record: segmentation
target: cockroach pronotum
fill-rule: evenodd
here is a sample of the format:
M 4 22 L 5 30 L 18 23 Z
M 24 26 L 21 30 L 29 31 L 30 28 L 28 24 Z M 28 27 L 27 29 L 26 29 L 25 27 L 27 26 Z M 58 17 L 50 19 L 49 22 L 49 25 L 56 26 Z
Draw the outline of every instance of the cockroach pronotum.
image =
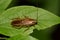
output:
M 27 26 L 25 27 L 33 26 L 37 24 L 37 21 L 34 19 L 28 18 L 30 17 L 26 17 L 22 19 L 18 18 L 16 18 L 12 20 L 11 25 L 17 27 L 15 28 L 20 28 L 20 25 L 22 27 Z

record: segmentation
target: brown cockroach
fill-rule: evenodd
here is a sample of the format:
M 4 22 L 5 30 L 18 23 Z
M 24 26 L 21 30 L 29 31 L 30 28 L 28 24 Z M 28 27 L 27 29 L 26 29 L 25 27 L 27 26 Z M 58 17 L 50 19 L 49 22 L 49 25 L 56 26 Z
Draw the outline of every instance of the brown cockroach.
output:
M 30 27 L 28 26 L 33 26 L 38 23 L 37 22 L 35 19 L 34 19 L 27 17 L 26 17 L 22 19 L 18 18 L 14 18 L 16 19 L 12 20 L 11 25 L 16 27 L 17 28 L 21 28 L 18 26 L 24 27 L 22 26 Z

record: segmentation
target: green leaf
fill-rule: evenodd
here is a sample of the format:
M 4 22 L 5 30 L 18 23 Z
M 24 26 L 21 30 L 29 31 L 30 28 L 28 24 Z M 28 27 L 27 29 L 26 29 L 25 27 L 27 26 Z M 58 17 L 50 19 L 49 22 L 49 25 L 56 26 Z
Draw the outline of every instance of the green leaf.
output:
M 60 23 L 60 17 L 57 16 L 52 13 L 42 9 L 37 9 L 39 10 L 38 13 L 38 25 L 35 26 L 39 29 L 44 29 L 49 27 L 53 27 L 52 26 Z
M 11 2 L 13 0 L 0 0 L 0 13 L 4 11 L 8 6 Z
M 31 36 L 25 36 L 21 34 L 17 35 L 16 35 L 6 40 L 37 40 L 39 39 L 34 38 Z
M 27 30 L 27 28 L 23 28 L 17 29 L 13 27 L 8 24 L 1 24 L 0 27 L 0 34 L 3 34 L 11 37 L 16 35 L 19 34 L 23 34 L 24 32 L 24 35 L 28 35 L 33 32 L 34 27 L 32 27 Z M 26 31 L 25 32 L 25 30 L 26 30 Z
M 59 0 L 27 0 L 28 2 L 40 7 L 49 11 L 50 11 L 59 16 L 60 13 L 58 13 L 59 11 L 59 7 L 58 3 L 59 5 Z
M 3 34 L 9 36 L 13 36 L 17 34 L 21 34 L 19 33 L 17 32 L 21 32 L 21 33 L 23 32 L 16 30 L 18 29 L 10 28 L 12 27 L 5 24 L 1 25 L 3 26 L 0 25 L 0 34 Z M 8 27 L 7 28 L 7 26 L 8 26 Z
M 37 28 L 36 29 L 40 30 L 41 29 L 45 29 L 50 27 L 56 24 L 60 23 L 60 18 L 57 16 L 53 14 L 52 13 L 40 8 L 39 7 L 37 12 L 37 7 L 29 6 L 17 6 L 19 7 L 14 7 L 7 10 L 3 13 L 2 14 L 0 17 L 0 33 L 10 36 L 13 36 L 20 33 L 23 34 L 24 33 L 24 35 L 28 35 L 33 32 L 33 29 L 35 29 L 35 27 Z M 30 18 L 36 19 L 38 23 L 37 26 L 36 24 L 34 28 L 34 26 L 31 27 L 27 30 L 29 31 L 23 32 L 29 27 L 26 28 L 18 29 L 17 29 L 13 27 L 12 28 L 11 21 L 11 20 L 18 17 L 23 18 L 26 16 Z M 38 11 L 38 15 L 37 17 L 37 13 Z M 38 20 L 37 18 L 38 16 Z M 8 29 L 8 33 L 7 31 Z

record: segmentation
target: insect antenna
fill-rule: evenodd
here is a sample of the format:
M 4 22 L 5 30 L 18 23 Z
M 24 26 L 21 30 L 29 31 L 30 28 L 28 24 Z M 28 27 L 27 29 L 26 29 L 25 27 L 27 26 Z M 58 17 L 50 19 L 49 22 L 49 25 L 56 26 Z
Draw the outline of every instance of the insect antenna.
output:
M 37 11 L 36 16 L 37 14 L 36 18 L 37 23 L 38 25 L 38 9 L 39 1 L 37 0 L 36 7 L 37 5 Z

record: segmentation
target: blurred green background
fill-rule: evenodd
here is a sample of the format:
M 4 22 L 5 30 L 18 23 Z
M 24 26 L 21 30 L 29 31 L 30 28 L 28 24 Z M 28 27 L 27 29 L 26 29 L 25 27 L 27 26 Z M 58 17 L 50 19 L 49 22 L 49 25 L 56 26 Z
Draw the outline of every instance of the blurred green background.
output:
M 60 11 L 59 6 L 59 0 L 13 0 L 11 4 L 10 4 L 8 8 L 15 6 L 28 5 L 30 5 L 42 8 L 51 12 L 59 16 L 60 16 L 60 14 L 59 9 Z M 58 25 L 54 25 L 53 27 L 45 29 L 46 30 L 41 30 L 39 31 L 35 29 L 33 33 L 31 35 L 34 37 L 39 39 L 40 40 L 60 40 L 59 36 L 60 34 L 59 35 L 60 31 L 59 33 L 60 27 L 59 28 L 60 24 L 56 24 Z

